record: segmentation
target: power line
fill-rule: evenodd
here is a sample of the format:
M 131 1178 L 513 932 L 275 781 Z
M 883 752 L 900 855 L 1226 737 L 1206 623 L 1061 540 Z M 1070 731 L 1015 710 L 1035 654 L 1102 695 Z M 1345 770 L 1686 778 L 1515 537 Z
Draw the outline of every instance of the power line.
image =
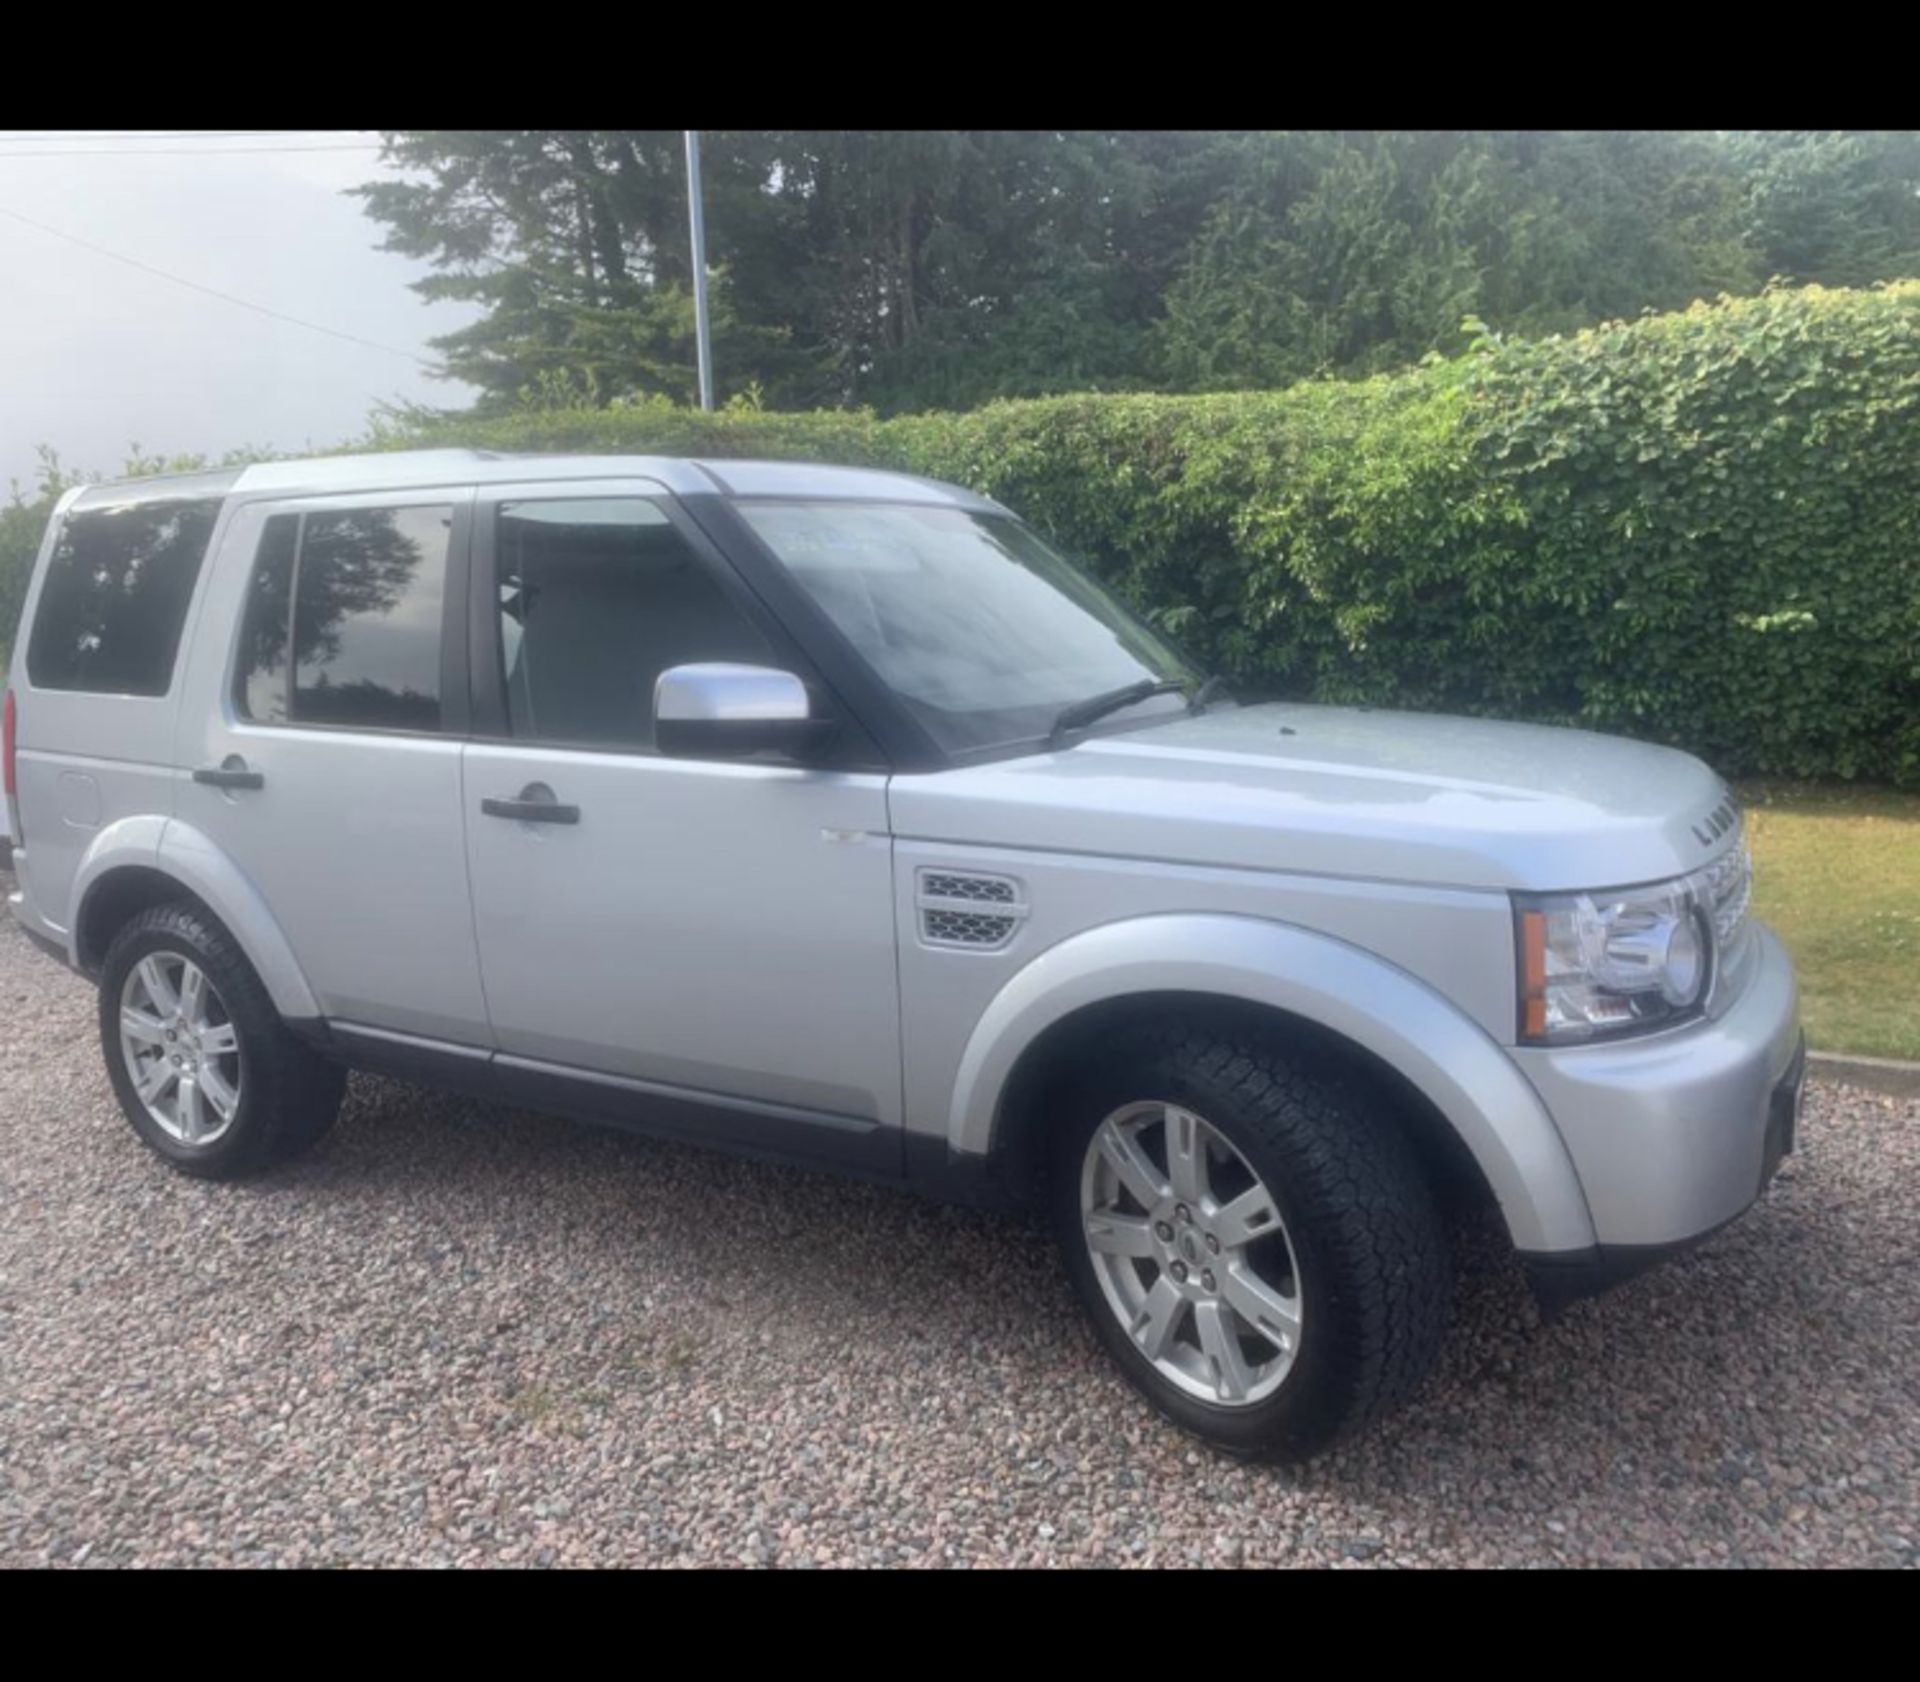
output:
M 272 153 L 373 152 L 383 149 L 378 142 L 279 146 L 119 148 L 0 150 L 0 158 L 102 157 L 131 156 L 242 156 Z
M 79 142 L 141 140 L 174 140 L 294 137 L 298 136 L 339 134 L 347 131 L 306 129 L 302 130 L 173 131 L 95 131 L 73 130 L 39 131 L 0 131 L 0 144 L 24 142 Z
M 4 206 L 0 206 L 0 214 L 51 236 L 175 284 L 268 317 L 340 340 L 405 358 L 433 371 L 437 371 L 437 364 L 412 352 L 299 318 L 172 273 L 51 226 Z

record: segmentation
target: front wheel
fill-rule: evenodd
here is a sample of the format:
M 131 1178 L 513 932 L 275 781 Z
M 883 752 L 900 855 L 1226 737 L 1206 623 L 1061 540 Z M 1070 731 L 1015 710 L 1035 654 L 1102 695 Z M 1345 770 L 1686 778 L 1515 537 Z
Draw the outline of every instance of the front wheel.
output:
M 1051 1214 L 1067 1269 L 1098 1333 L 1129 1379 L 1169 1416 L 1215 1445 L 1235 1454 L 1298 1461 L 1407 1396 L 1431 1364 L 1445 1323 L 1450 1280 L 1443 1229 L 1414 1152 L 1395 1121 L 1342 1067 L 1264 1041 L 1173 1027 L 1107 1045 L 1092 1057 L 1056 1141 L 1050 1184 Z
M 114 938 L 102 966 L 99 997 L 101 1042 L 115 1094 L 134 1129 L 151 1148 L 183 1172 L 206 1178 L 236 1178 L 299 1154 L 325 1133 L 337 1114 L 344 1091 L 345 1074 L 286 1030 L 256 972 L 223 927 L 196 906 L 182 903 L 154 906 L 131 919 Z

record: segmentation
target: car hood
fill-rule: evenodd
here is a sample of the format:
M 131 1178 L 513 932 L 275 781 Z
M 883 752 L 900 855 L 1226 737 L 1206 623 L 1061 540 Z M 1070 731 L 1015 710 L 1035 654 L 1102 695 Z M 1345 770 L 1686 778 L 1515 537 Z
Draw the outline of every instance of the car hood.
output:
M 1484 888 L 1565 889 L 1625 885 L 1692 871 L 1734 842 L 1728 793 L 1722 780 L 1697 759 L 1676 750 L 1579 730 L 1384 710 L 1276 703 L 1215 711 L 1124 733 L 1092 737 L 1063 750 L 893 781 L 891 797 L 895 834 L 939 841 Z

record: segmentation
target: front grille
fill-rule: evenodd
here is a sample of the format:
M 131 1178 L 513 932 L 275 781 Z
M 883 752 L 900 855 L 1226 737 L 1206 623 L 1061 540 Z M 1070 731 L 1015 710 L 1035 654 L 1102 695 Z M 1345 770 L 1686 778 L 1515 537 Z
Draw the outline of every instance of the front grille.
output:
M 917 904 L 921 939 L 925 945 L 990 951 L 1009 943 L 1027 911 L 1018 883 L 1008 877 L 947 871 L 921 871 L 918 877 Z

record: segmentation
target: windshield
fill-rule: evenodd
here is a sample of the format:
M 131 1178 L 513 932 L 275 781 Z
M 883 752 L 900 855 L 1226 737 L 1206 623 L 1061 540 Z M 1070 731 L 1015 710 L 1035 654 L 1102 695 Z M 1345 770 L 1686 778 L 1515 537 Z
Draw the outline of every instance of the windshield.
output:
M 1200 677 L 1164 639 L 1134 618 L 1119 602 L 1010 517 L 942 506 L 742 501 L 737 510 L 861 654 L 949 752 L 959 753 L 1048 737 L 1062 708 L 1143 680 L 1162 679 L 1197 685 Z M 1185 707 L 1180 695 L 1164 693 L 1112 715 L 1130 720 L 1165 717 Z

